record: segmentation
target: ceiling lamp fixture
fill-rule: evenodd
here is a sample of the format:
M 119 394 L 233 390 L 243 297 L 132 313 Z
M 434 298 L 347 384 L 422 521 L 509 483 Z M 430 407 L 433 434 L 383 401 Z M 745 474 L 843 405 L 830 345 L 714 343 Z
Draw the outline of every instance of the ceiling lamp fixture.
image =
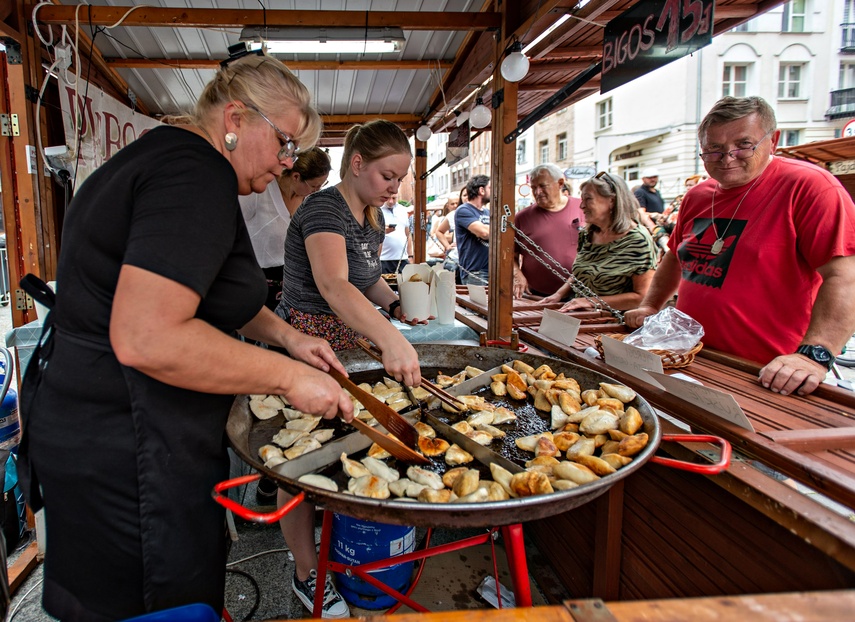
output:
M 501 73 L 504 79 L 510 82 L 519 82 L 526 76 L 530 65 L 530 61 L 522 52 L 522 45 L 520 41 L 515 41 L 513 45 L 509 48 L 509 52 L 501 65 Z
M 472 110 L 469 117 L 471 126 L 477 129 L 484 128 L 491 124 L 492 114 L 490 110 L 483 102 L 483 98 L 479 97 L 476 100 L 476 105 Z
M 251 26 L 241 30 L 240 41 L 248 41 L 263 45 L 269 54 L 360 54 L 398 52 L 402 49 L 405 39 L 401 28 L 361 28 L 339 27 L 321 28 L 275 27 Z
M 426 142 L 431 138 L 432 132 L 429 126 L 424 124 L 417 129 L 416 133 L 416 137 L 419 141 Z

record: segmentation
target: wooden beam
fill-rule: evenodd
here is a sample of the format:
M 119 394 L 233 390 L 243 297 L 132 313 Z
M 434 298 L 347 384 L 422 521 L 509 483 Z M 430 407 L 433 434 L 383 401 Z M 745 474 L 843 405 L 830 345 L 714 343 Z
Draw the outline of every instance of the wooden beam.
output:
M 332 71 L 345 70 L 411 70 L 446 69 L 452 67 L 452 62 L 443 60 L 386 60 L 334 61 L 285 60 L 281 61 L 291 70 L 328 70 Z M 222 59 L 201 59 L 105 58 L 106 66 L 113 68 L 178 69 L 218 69 Z
M 485 31 L 500 28 L 500 14 L 495 12 L 340 11 L 288 10 L 270 10 L 161 8 L 140 6 L 124 18 L 123 27 L 214 28 L 256 26 L 264 24 L 268 26 L 288 26 L 324 28 L 335 27 L 373 28 L 396 27 L 412 31 Z M 79 16 L 80 21 L 95 26 L 106 26 L 114 24 L 125 15 L 129 8 L 124 6 L 90 6 L 80 11 Z M 39 9 L 38 22 L 46 24 L 74 24 L 76 6 L 53 6 Z
M 601 17 L 621 0 L 591 0 L 581 9 L 573 13 L 570 18 L 541 40 L 528 54 L 531 60 L 544 58 L 563 43 L 582 30 L 591 28 L 590 21 L 606 23 Z M 575 19 L 577 16 L 583 19 Z
M 542 60 L 531 61 L 528 73 L 538 73 L 558 71 L 569 71 L 586 69 L 591 66 L 591 61 L 550 62 Z
M 14 594 L 38 563 L 38 544 L 34 540 L 24 550 L 13 564 L 8 568 L 9 589 L 11 594 Z
M 598 553 L 594 560 L 592 595 L 605 600 L 617 600 L 620 596 L 621 563 L 622 555 L 622 540 L 624 501 L 624 480 L 620 480 L 596 501 L 596 510 L 595 549 Z
M 598 59 L 602 56 L 603 46 L 567 46 L 565 47 L 559 47 L 552 50 L 547 54 L 543 56 L 543 60 L 550 59 L 573 58 L 583 58 Z
M 794 430 L 780 430 L 761 432 L 761 435 L 779 444 L 800 452 L 812 452 L 832 450 L 855 449 L 855 426 L 846 428 L 830 428 Z

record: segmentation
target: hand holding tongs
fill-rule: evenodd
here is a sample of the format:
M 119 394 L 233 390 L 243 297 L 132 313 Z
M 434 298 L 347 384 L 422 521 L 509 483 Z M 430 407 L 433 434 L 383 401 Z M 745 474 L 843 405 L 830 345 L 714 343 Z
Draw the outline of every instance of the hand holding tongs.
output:
M 456 410 L 467 410 L 467 405 L 456 397 L 448 393 L 440 387 L 434 384 L 422 377 L 421 387 L 452 408 Z M 364 339 L 358 339 L 357 344 L 373 358 L 378 361 L 382 362 L 382 352 L 378 349 L 376 345 Z

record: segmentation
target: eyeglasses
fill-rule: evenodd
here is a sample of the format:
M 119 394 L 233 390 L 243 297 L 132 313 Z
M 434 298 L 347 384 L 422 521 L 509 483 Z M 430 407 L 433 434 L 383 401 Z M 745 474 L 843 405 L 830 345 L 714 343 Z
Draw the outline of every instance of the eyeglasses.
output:
M 773 129 L 768 132 L 756 143 L 750 147 L 740 148 L 724 152 L 705 152 L 699 153 L 700 158 L 706 162 L 717 162 L 722 160 L 726 155 L 734 159 L 743 160 L 752 158 L 760 144 L 776 130 Z
M 305 185 L 313 192 L 316 192 L 324 188 L 329 184 L 328 180 L 322 183 L 318 184 L 309 184 L 308 181 L 304 181 Z
M 271 126 L 278 135 L 283 144 L 277 156 L 279 160 L 294 158 L 298 152 L 299 148 L 290 136 L 281 130 L 263 113 L 258 109 L 253 106 L 247 106 L 256 112 Z
M 607 183 L 610 188 L 615 196 L 617 193 L 616 187 L 614 183 L 611 179 L 610 174 L 605 171 L 601 171 L 595 175 L 595 179 L 600 179 Z

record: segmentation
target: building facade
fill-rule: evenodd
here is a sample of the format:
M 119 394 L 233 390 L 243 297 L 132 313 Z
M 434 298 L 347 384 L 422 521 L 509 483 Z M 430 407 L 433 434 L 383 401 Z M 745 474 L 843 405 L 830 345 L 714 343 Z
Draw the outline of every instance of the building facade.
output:
M 666 201 L 683 192 L 685 177 L 704 172 L 698 154 L 697 127 L 706 112 L 723 96 L 760 95 L 774 107 L 781 132 L 780 146 L 789 146 L 838 137 L 849 115 L 845 110 L 831 115 L 835 92 L 851 90 L 855 105 L 855 23 L 855 0 L 794 0 L 713 39 L 711 45 L 607 93 L 593 96 L 575 104 L 574 163 L 621 175 L 631 187 L 640 183 L 641 169 L 654 166 L 660 172 L 660 189 Z

